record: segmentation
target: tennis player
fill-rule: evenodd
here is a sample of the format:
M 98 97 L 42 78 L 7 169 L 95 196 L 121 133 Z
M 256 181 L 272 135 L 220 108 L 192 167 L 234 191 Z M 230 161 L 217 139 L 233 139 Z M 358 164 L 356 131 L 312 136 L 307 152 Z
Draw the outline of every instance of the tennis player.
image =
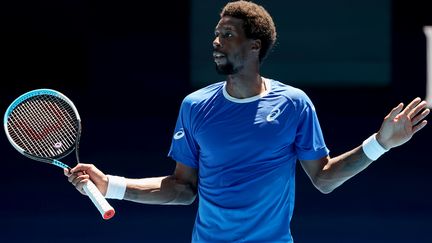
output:
M 93 165 L 79 164 L 69 172 L 65 171 L 69 181 L 83 194 L 82 186 L 89 179 L 95 183 L 105 197 L 128 200 L 148 204 L 191 204 L 198 194 L 199 200 L 198 210 L 192 236 L 192 242 L 292 242 L 290 223 L 294 207 L 295 167 L 298 160 L 316 188 L 324 193 L 329 193 L 365 168 L 391 148 L 404 144 L 426 125 L 425 117 L 430 113 L 425 102 L 418 97 L 406 106 L 399 104 L 386 116 L 379 130 L 360 145 L 350 151 L 333 158 L 329 157 L 329 150 L 326 146 L 313 104 L 303 91 L 280 82 L 260 75 L 260 65 L 276 41 L 276 30 L 272 18 L 264 8 L 251 2 L 237 1 L 228 3 L 223 9 L 215 29 L 214 48 L 213 56 L 217 72 L 226 76 L 226 81 L 215 83 L 190 94 L 183 100 L 176 125 L 169 154 L 177 163 L 172 175 L 157 178 L 129 179 L 117 176 L 106 175 Z

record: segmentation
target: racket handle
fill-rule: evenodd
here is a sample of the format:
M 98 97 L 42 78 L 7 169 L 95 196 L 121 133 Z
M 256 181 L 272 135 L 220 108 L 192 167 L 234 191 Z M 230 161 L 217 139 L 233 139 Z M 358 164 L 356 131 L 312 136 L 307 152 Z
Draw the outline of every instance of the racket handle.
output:
M 93 182 L 90 181 L 84 185 L 83 188 L 86 193 L 91 200 L 97 208 L 101 214 L 104 219 L 107 220 L 113 217 L 115 213 L 114 209 L 107 201 L 96 186 L 95 186 Z

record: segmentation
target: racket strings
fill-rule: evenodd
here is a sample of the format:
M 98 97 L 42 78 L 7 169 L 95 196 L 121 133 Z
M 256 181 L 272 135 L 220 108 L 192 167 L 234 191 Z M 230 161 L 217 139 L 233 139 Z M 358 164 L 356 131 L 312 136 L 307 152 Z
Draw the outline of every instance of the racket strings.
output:
M 46 150 L 45 148 L 41 147 L 41 144 L 36 142 L 35 141 L 38 136 L 37 135 L 38 129 L 33 126 L 31 128 L 31 123 L 27 122 L 30 120 L 35 124 L 42 126 L 40 120 L 36 117 L 34 112 L 33 107 L 28 106 L 28 102 L 21 103 L 21 107 L 17 108 L 9 118 L 11 120 L 16 123 L 10 123 L 10 127 L 20 135 L 15 137 L 19 140 L 14 139 L 15 136 L 11 137 L 20 145 L 23 145 L 27 152 L 43 157 L 47 157 Z
M 59 121 L 54 119 L 54 116 L 58 117 L 62 117 L 65 115 L 59 113 L 59 107 L 54 103 L 48 102 L 44 100 L 41 101 L 45 104 L 44 108 L 50 108 L 44 113 L 36 113 L 42 116 L 43 116 L 43 120 L 46 121 L 50 121 L 50 124 L 57 124 L 57 127 L 59 122 Z M 68 123 L 66 127 L 64 128 L 68 128 L 63 131 L 67 133 L 67 134 L 68 135 L 64 137 L 66 139 L 65 142 L 68 146 L 72 146 L 74 143 L 74 139 L 72 139 L 75 133 L 69 129 L 70 123 Z M 58 141 L 59 141 L 60 137 L 58 136 L 61 134 L 54 133 L 50 133 L 46 135 L 48 135 L 48 140 L 49 138 L 51 142 Z M 69 122 L 69 120 L 67 119 L 62 119 L 61 123 L 62 122 L 64 121 Z M 69 118 L 72 119 L 70 116 Z
M 20 122 L 18 119 L 17 121 L 15 117 L 10 117 L 8 120 L 8 127 L 9 133 L 13 141 L 14 141 L 22 148 L 26 151 L 31 151 L 35 149 L 32 149 L 38 145 L 35 144 L 24 135 L 22 130 L 21 129 L 17 129 L 17 126 L 20 126 Z M 35 155 L 42 156 L 40 152 L 38 151 L 43 151 L 39 148 L 40 149 L 36 151 Z
M 49 121 L 48 126 L 44 129 L 52 130 L 56 130 L 60 132 L 52 132 L 50 131 L 46 134 L 50 144 L 55 144 L 61 141 L 66 149 L 74 145 L 76 136 L 77 129 L 76 125 L 71 123 L 71 119 L 76 120 L 76 116 L 73 117 L 69 115 L 74 113 L 70 106 L 65 102 L 57 98 L 59 100 L 53 100 L 50 96 L 51 100 L 40 100 L 43 104 L 44 112 L 36 112 L 43 118 L 40 120 Z M 49 150 L 53 155 L 56 151 L 61 152 L 65 152 L 55 147 L 55 151 L 51 146 Z
M 44 142 L 52 145 L 56 141 L 62 141 L 57 134 L 50 132 L 53 130 L 59 129 L 58 121 L 54 120 L 52 117 L 53 114 L 49 114 L 54 110 L 52 106 L 46 106 L 46 102 L 40 100 L 36 102 L 34 100 L 27 102 L 22 106 L 26 109 L 31 112 L 24 113 L 19 117 L 23 118 L 27 114 L 29 119 L 34 122 L 32 123 L 25 122 L 24 132 L 25 131 L 27 136 L 33 139 L 26 139 L 30 140 L 32 145 L 36 145 L 37 148 L 43 152 L 43 156 L 48 157 L 55 156 L 56 152 L 52 146 L 41 146 L 40 147 L 41 143 L 36 142 L 45 140 Z M 37 102 L 41 102 L 45 103 L 45 106 L 42 106 L 43 110 L 39 112 L 40 108 Z M 62 150 L 57 152 L 63 152 Z M 45 108 L 49 108 L 48 110 Z M 28 126 L 31 125 L 31 127 Z
M 25 104 L 32 111 L 32 115 L 34 115 L 33 119 L 36 123 L 37 127 L 33 127 L 37 129 L 44 128 L 40 131 L 36 131 L 40 134 L 36 134 L 35 138 L 39 140 L 44 137 L 49 143 L 54 144 L 59 141 L 62 141 L 58 134 L 50 132 L 50 130 L 59 129 L 61 120 L 60 122 L 53 117 L 60 117 L 60 114 L 54 112 L 58 109 L 57 104 L 53 105 L 52 106 L 52 102 L 48 102 L 44 100 L 42 100 L 35 102 L 29 102 Z M 50 153 L 49 157 L 51 156 L 55 156 L 56 154 L 52 147 L 49 147 L 44 150 L 46 153 Z M 38 109 L 37 102 L 42 102 L 43 106 L 39 107 L 42 108 L 44 112 L 40 112 L 36 109 Z M 71 140 L 69 144 L 65 143 L 65 144 L 70 146 L 72 144 Z M 70 140 L 69 137 L 64 137 L 67 139 L 64 141 Z
M 77 117 L 73 108 L 65 101 L 57 97 L 49 95 L 43 95 L 30 98 L 18 105 L 8 118 L 8 128 L 12 139 L 27 152 L 34 155 L 51 158 L 62 154 L 68 151 L 75 144 L 79 131 L 79 127 Z
M 13 114 L 17 117 L 11 116 L 15 121 L 17 126 L 11 126 L 14 130 L 18 131 L 21 136 L 17 138 L 21 141 L 15 141 L 19 144 L 22 145 L 26 148 L 29 153 L 44 157 L 51 157 L 53 153 L 47 154 L 48 150 L 40 143 L 36 142 L 41 139 L 39 134 L 40 130 L 39 128 L 43 127 L 45 122 L 35 115 L 34 107 L 27 105 L 31 102 L 22 103 L 20 109 L 16 109 Z M 28 122 L 32 121 L 33 123 Z
M 72 107 L 67 104 L 67 103 L 63 101 L 63 105 L 62 108 L 64 109 L 55 109 L 54 111 L 58 112 L 57 113 L 61 111 L 63 113 L 61 114 L 57 114 L 62 117 L 66 117 L 66 119 L 64 120 L 67 124 L 65 131 L 69 135 L 67 138 L 71 140 L 69 141 L 73 144 L 75 143 L 75 139 L 70 139 L 72 137 L 76 137 L 77 129 L 78 131 L 78 126 L 76 122 L 77 120 L 77 118 L 74 111 L 73 111 Z M 49 103 L 48 103 L 50 105 L 54 105 Z
M 16 133 L 16 134 L 11 133 L 13 140 L 26 149 L 26 151 L 40 156 L 44 156 L 43 152 L 44 152 L 43 148 L 41 148 L 39 144 L 34 142 L 35 141 L 30 138 L 33 137 L 30 132 L 33 131 L 29 129 L 28 125 L 25 121 L 30 118 L 31 119 L 30 117 L 24 117 L 26 113 L 23 113 L 21 108 L 21 110 L 17 110 L 14 113 L 15 116 L 11 116 L 8 121 L 9 127 L 13 129 Z M 22 103 L 23 107 L 25 107 L 25 103 Z M 10 123 L 11 120 L 15 122 L 16 123 Z

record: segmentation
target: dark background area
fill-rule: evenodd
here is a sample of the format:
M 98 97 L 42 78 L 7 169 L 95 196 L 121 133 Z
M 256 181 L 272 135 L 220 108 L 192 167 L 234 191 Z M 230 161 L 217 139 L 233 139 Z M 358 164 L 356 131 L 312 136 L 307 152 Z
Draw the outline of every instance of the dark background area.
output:
M 358 87 L 363 86 L 374 87 L 387 86 L 390 82 L 391 0 L 364 0 L 360 1 L 350 0 L 315 0 L 293 1 L 267 0 L 256 0 L 257 4 L 262 4 L 271 14 L 277 28 L 277 40 L 274 47 L 270 52 L 271 58 L 266 59 L 261 69 L 261 74 L 288 83 L 293 86 L 330 87 Z M 212 43 L 214 36 L 214 28 L 220 17 L 214 12 L 223 5 L 221 1 L 212 1 L 190 0 L 190 7 L 190 58 L 190 81 L 196 87 L 207 85 L 221 78 L 215 71 L 214 64 L 207 51 L 203 51 L 204 43 Z
M 5 111 L 8 105 L 20 94 L 36 88 L 50 88 L 58 90 L 73 100 L 82 117 L 83 131 L 80 147 L 82 161 L 93 163 L 106 173 L 136 178 L 170 174 L 176 164 L 165 156 L 168 151 L 179 106 L 183 97 L 195 89 L 190 82 L 189 49 L 189 1 L 152 2 L 114 1 L 93 2 L 83 1 L 21 1 L 0 2 L 1 45 L 0 50 L 0 111 Z M 22 156 L 10 146 L 3 132 L 0 141 L 0 157 L 2 172 L 0 178 L 0 242 L 189 242 L 197 205 L 187 206 L 163 206 L 141 205 L 125 201 L 110 201 L 118 213 L 111 221 L 104 221 L 89 200 L 77 192 L 68 182 L 59 168 L 34 162 Z M 319 194 L 298 165 L 296 206 L 291 226 L 295 242 L 431 242 L 432 194 L 430 183 L 431 160 L 428 153 L 432 129 L 428 126 L 409 143 L 386 154 L 366 170 L 329 195 Z M 424 97 L 426 85 L 426 41 L 422 29 L 423 25 L 432 25 L 431 4 L 424 1 L 392 1 L 391 9 L 391 83 L 383 87 L 302 87 L 315 103 L 327 144 L 333 156 L 356 146 L 378 129 L 384 116 L 401 101 L 406 102 L 417 96 Z M 208 51 L 210 43 L 192 47 Z M 75 162 L 72 155 L 63 160 L 72 166 Z

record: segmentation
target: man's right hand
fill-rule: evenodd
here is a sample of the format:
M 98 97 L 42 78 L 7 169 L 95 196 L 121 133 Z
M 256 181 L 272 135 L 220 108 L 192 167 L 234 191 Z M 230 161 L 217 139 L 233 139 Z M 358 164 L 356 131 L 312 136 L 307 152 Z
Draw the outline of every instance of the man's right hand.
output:
M 68 176 L 68 181 L 74 185 L 75 187 L 81 194 L 86 195 L 83 189 L 84 184 L 86 184 L 90 179 L 94 183 L 101 193 L 105 196 L 106 194 L 108 183 L 108 179 L 106 175 L 92 164 L 84 164 L 80 163 L 70 170 L 64 169 L 64 173 L 67 178 Z

